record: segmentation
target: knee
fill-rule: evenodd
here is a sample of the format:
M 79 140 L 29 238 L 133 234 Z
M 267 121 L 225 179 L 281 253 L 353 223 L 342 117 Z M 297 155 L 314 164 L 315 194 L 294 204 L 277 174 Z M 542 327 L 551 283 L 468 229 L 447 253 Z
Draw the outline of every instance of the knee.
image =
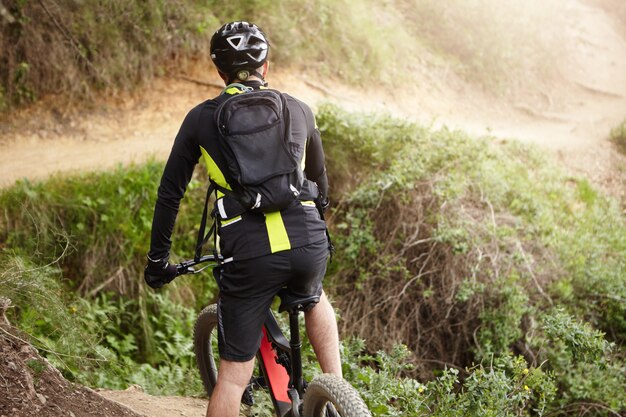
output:
M 231 386 L 235 386 L 244 389 L 250 381 L 254 366 L 254 359 L 244 362 L 237 362 L 225 360 L 221 360 L 218 375 L 218 382 Z

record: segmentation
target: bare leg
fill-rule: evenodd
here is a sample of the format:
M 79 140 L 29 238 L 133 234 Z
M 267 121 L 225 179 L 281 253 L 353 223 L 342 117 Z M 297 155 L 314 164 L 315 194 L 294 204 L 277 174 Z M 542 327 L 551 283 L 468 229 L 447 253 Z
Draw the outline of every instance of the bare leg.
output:
M 306 331 L 317 357 L 319 363 L 323 372 L 342 376 L 342 371 L 339 350 L 339 342 L 337 326 L 335 314 L 331 305 L 324 292 L 323 292 L 319 302 L 313 309 L 305 313 Z
M 242 395 L 246 387 L 250 380 L 254 367 L 254 359 L 247 362 L 235 362 L 222 359 L 220 362 L 217 382 L 210 399 L 207 410 L 206 417 L 238 417 L 240 413 L 240 404 Z

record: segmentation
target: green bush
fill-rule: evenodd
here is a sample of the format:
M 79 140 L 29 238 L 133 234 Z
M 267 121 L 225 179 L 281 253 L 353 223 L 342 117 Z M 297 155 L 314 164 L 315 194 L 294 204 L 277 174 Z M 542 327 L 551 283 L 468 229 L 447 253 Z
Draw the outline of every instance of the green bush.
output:
M 556 388 L 552 375 L 538 368 L 530 367 L 522 357 L 509 355 L 497 358 L 487 365 L 472 366 L 462 372 L 455 368 L 443 370 L 437 378 L 424 383 L 405 377 L 404 373 L 413 367 L 408 360 L 412 354 L 402 345 L 395 346 L 389 353 L 379 352 L 374 355 L 364 354 L 365 344 L 360 340 L 353 340 L 343 345 L 344 370 L 345 376 L 360 392 L 373 414 L 379 416 L 427 415 L 445 417 L 462 416 L 514 416 L 545 415 L 549 404 L 555 398 Z
M 69 288 L 90 299 L 103 292 L 112 291 L 133 302 L 133 328 L 141 331 L 134 336 L 139 352 L 137 358 L 153 363 L 159 356 L 154 340 L 157 324 L 150 320 L 146 305 L 150 296 L 145 289 L 142 275 L 150 240 L 150 232 L 158 182 L 163 168 L 161 163 L 149 162 L 143 166 L 119 167 L 111 172 L 94 173 L 71 177 L 57 177 L 47 181 L 34 183 L 23 181 L 10 188 L 0 192 L 0 209 L 5 222 L 0 223 L 0 240 L 5 242 L 5 248 L 18 257 L 32 263 L 37 270 L 45 265 L 56 265 L 51 271 L 64 281 L 63 288 Z M 172 259 L 176 261 L 191 257 L 194 252 L 202 200 L 205 190 L 199 179 L 193 179 L 187 195 L 199 204 L 182 204 L 175 231 L 176 241 L 172 249 Z M 172 299 L 185 301 L 189 307 L 200 308 L 212 298 L 216 287 L 212 277 L 192 280 L 184 278 L 172 284 Z
M 0 264 L 4 266 L 0 279 L 0 295 L 11 299 L 13 305 L 8 314 L 9 321 L 31 337 L 31 343 L 70 380 L 90 386 L 123 389 L 132 384 L 139 384 L 152 394 L 167 394 L 198 395 L 203 392 L 191 346 L 192 330 L 196 315 L 195 310 L 184 306 L 173 297 L 148 291 L 141 299 L 131 299 L 118 295 L 101 293 L 94 298 L 79 298 L 65 287 L 62 277 L 63 273 L 57 264 L 38 266 L 20 256 L 5 253 L 0 254 Z M 142 326 L 144 319 L 150 323 L 150 334 L 146 335 Z M 142 346 L 147 337 L 153 350 L 148 351 Z
M 227 3 L 214 1 L 198 2 L 179 0 L 137 2 L 117 1 L 102 2 L 91 0 L 80 2 L 63 1 L 41 3 L 10 1 L 5 7 L 12 22 L 1 28 L 0 49 L 6 52 L 6 59 L 0 60 L 0 84 L 5 90 L 5 100 L 8 105 L 18 105 L 31 102 L 46 94 L 61 92 L 78 96 L 90 96 L 93 91 L 104 88 L 129 89 L 141 82 L 170 71 L 179 72 L 197 59 L 204 65 L 211 66 L 208 48 L 210 35 L 223 23 L 234 20 L 247 20 L 255 22 L 269 34 L 272 45 L 271 59 L 281 65 L 316 71 L 354 81 L 381 79 L 392 80 L 394 72 L 387 74 L 383 69 L 393 69 L 394 65 L 381 66 L 381 62 L 393 63 L 405 56 L 404 52 L 388 45 L 410 44 L 411 39 L 395 21 L 401 21 L 401 15 L 394 13 L 395 18 L 381 24 L 370 12 L 370 8 L 355 4 L 352 0 L 308 2 L 302 0 L 270 2 L 263 0 Z M 375 2 L 368 2 L 371 7 L 383 8 Z
M 103 289 L 112 289 L 123 293 L 136 294 L 142 282 L 141 275 L 146 253 L 149 248 L 151 226 L 157 188 L 163 168 L 162 163 L 150 162 L 142 166 L 119 167 L 109 172 L 85 174 L 71 177 L 59 177 L 43 182 L 20 181 L 14 186 L 0 192 L 0 207 L 6 220 L 0 226 L 0 238 L 9 247 L 30 259 L 36 259 L 39 264 L 44 264 L 60 257 L 65 276 L 83 294 L 91 294 Z M 182 205 L 176 231 L 178 238 L 173 249 L 174 255 L 180 247 L 183 256 L 190 256 L 195 247 L 195 236 L 202 208 L 199 204 Z M 189 187 L 188 198 L 200 201 L 205 191 L 199 180 L 193 180 Z
M 356 179 L 339 198 L 330 216 L 337 250 L 329 292 L 334 295 L 342 314 L 341 326 L 346 333 L 367 338 L 369 348 L 390 350 L 394 343 L 407 343 L 419 365 L 411 372 L 426 381 L 432 371 L 446 365 L 462 369 L 513 352 L 524 355 L 530 365 L 549 370 L 558 377 L 555 381 L 561 390 L 552 406 L 562 410 L 584 408 L 577 386 L 601 386 L 605 377 L 615 387 L 623 386 L 623 380 L 615 379 L 624 365 L 623 351 L 599 354 L 611 366 L 594 368 L 586 382 L 561 347 L 550 342 L 557 334 L 546 331 L 551 325 L 545 313 L 558 304 L 588 327 L 602 332 L 608 341 L 621 346 L 626 339 L 624 328 L 626 289 L 626 225 L 618 203 L 595 190 L 587 181 L 564 176 L 535 150 L 513 142 L 495 146 L 488 138 L 471 138 L 460 132 L 428 129 L 375 116 L 352 115 L 328 106 L 317 115 L 328 156 L 331 185 Z M 584 402 L 617 411 L 624 407 L 623 397 L 589 389 Z M 382 158 L 370 149 L 391 151 Z M 582 370 L 596 365 L 590 363 L 578 366 Z M 575 326 L 567 328 L 574 338 Z M 383 125 L 385 134 L 377 134 Z

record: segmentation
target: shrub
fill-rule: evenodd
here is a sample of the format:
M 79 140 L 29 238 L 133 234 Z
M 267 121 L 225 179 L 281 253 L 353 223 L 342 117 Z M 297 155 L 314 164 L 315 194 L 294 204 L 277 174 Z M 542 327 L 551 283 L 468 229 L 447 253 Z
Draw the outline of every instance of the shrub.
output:
M 344 180 L 343 167 L 351 166 L 350 177 L 359 182 L 342 195 L 330 215 L 337 250 L 329 289 L 342 313 L 341 330 L 367 339 L 370 348 L 390 350 L 394 343 L 407 343 L 417 366 L 411 373 L 427 381 L 433 371 L 445 366 L 462 369 L 513 352 L 524 355 L 529 364 L 536 367 L 551 358 L 542 368 L 554 372 L 562 390 L 554 407 L 573 407 L 580 397 L 572 393 L 580 376 L 570 362 L 561 360 L 561 348 L 548 342 L 557 334 L 546 332 L 544 313 L 558 304 L 618 345 L 626 340 L 624 328 L 626 289 L 626 226 L 618 203 L 596 191 L 584 180 L 569 178 L 560 173 L 536 151 L 514 142 L 496 146 L 487 138 L 478 139 L 444 129 L 436 131 L 379 117 L 354 117 L 335 108 L 322 108 L 318 118 L 327 151 L 331 186 Z M 600 354 L 614 365 L 590 373 L 599 387 L 603 377 L 620 386 L 614 377 L 624 365 L 623 354 Z M 586 402 L 619 411 L 624 404 L 620 396 L 607 397 L 598 390 L 588 390 Z M 370 149 L 394 150 L 384 159 Z M 346 155 L 355 155 L 357 164 L 349 165 Z M 359 132 L 345 141 L 343 131 Z M 384 125 L 385 135 L 371 134 Z
M 545 28 L 561 26 L 555 17 L 553 1 L 541 2 L 541 7 L 522 5 L 512 1 L 456 0 L 444 3 L 427 0 L 376 2 L 371 0 L 275 1 L 260 0 L 231 2 L 176 0 L 133 2 L 118 0 L 103 2 L 88 0 L 80 2 L 66 0 L 34 2 L 11 0 L 3 4 L 0 50 L 4 51 L 0 64 L 0 109 L 28 103 L 49 94 L 59 94 L 85 98 L 102 89 L 131 89 L 152 77 L 189 68 L 197 61 L 203 66 L 209 65 L 208 39 L 221 23 L 234 20 L 248 20 L 257 23 L 269 34 L 272 45 L 271 59 L 279 65 L 338 78 L 350 83 L 380 82 L 389 86 L 423 68 L 450 69 L 495 91 L 511 93 L 522 80 L 534 79 L 536 84 L 552 72 L 548 53 L 558 36 L 555 31 L 544 37 Z
M 13 253 L 33 264 L 35 269 L 47 264 L 59 266 L 54 270 L 65 282 L 65 286 L 90 299 L 103 292 L 112 291 L 131 300 L 141 300 L 134 308 L 137 312 L 135 326 L 141 333 L 136 334 L 136 343 L 140 352 L 140 358 L 151 360 L 158 356 L 153 341 L 156 323 L 152 323 L 146 313 L 146 293 L 142 275 L 150 240 L 150 232 L 157 187 L 163 164 L 150 162 L 143 166 L 120 167 L 108 173 L 94 173 L 70 177 L 57 177 L 45 182 L 34 183 L 23 181 L 0 193 L 0 206 L 6 222 L 0 223 L 0 238 Z M 172 250 L 172 260 L 191 257 L 194 249 L 200 217 L 201 204 L 182 204 L 175 232 L 177 238 Z M 191 306 L 199 308 L 214 296 L 215 284 L 212 278 L 189 280 L 183 278 L 172 284 L 172 299 L 183 300 Z M 190 185 L 188 195 L 199 202 L 206 191 L 195 178 Z M 179 249 L 182 255 L 176 255 Z
M 556 390 L 553 377 L 539 368 L 529 367 L 524 358 L 507 355 L 497 358 L 487 365 L 477 365 L 463 371 L 464 376 L 461 380 L 461 372 L 455 368 L 443 370 L 438 377 L 424 384 L 402 375 L 413 366 L 409 363 L 410 353 L 403 345 L 395 346 L 389 353 L 379 352 L 374 355 L 363 354 L 364 346 L 363 342 L 357 339 L 344 344 L 344 374 L 361 394 L 374 415 L 379 416 L 428 415 L 443 417 L 464 416 L 514 416 L 545 415 L 548 406 L 555 396 Z
M 38 266 L 19 256 L 6 253 L 0 253 L 0 264 L 4 266 L 0 277 L 0 295 L 11 299 L 14 306 L 9 312 L 9 321 L 31 336 L 31 343 L 70 380 L 94 387 L 123 389 L 132 384 L 139 384 L 152 394 L 169 394 L 198 395 L 203 391 L 196 369 L 191 343 L 195 311 L 161 294 L 147 293 L 143 299 L 135 300 L 117 295 L 101 293 L 94 298 L 79 298 L 66 289 L 62 279 L 62 273 L 57 264 Z M 146 335 L 142 323 L 146 318 L 150 325 L 150 334 Z M 153 350 L 142 348 L 147 337 Z

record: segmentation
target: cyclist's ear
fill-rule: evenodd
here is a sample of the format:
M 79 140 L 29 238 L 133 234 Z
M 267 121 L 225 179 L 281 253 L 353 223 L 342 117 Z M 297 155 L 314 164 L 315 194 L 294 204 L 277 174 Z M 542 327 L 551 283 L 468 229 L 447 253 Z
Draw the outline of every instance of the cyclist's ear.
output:
M 269 70 L 269 60 L 265 62 L 261 68 L 262 68 L 261 73 L 263 76 L 263 78 L 266 78 L 266 76 Z

